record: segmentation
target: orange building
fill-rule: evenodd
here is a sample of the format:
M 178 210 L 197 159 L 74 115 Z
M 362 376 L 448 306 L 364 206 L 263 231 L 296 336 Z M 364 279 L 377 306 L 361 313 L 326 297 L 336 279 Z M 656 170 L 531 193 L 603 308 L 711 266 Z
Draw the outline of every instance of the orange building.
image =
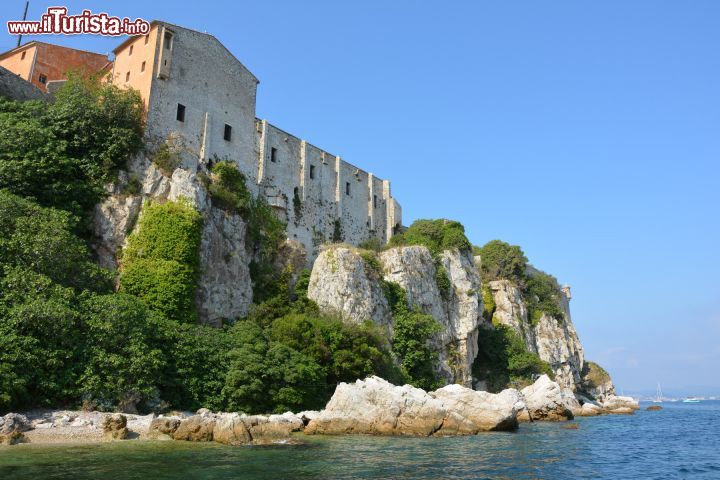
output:
M 47 84 L 53 81 L 66 80 L 68 71 L 78 70 L 89 74 L 97 72 L 107 67 L 109 60 L 105 55 L 36 41 L 32 41 L 0 55 L 0 66 L 4 67 L 26 80 L 32 83 L 43 91 L 47 91 Z

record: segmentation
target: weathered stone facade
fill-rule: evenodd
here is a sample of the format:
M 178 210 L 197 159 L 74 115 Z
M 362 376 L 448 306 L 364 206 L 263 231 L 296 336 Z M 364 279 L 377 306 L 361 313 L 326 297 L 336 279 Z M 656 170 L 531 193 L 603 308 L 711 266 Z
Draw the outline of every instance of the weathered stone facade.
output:
M 307 254 L 307 266 L 317 255 L 321 244 L 339 240 L 356 245 L 373 237 L 386 243 L 402 222 L 400 206 L 391 195 L 390 182 L 376 177 L 254 116 L 258 79 L 213 36 L 162 22 L 154 22 L 149 35 L 130 38 L 116 49 L 112 81 L 118 85 L 139 90 L 147 108 L 146 136 L 151 150 L 158 148 L 163 142 L 171 142 L 181 160 L 180 167 L 193 172 L 207 171 L 217 159 L 233 160 L 246 177 L 253 193 L 262 195 L 287 224 L 288 238 L 302 244 Z

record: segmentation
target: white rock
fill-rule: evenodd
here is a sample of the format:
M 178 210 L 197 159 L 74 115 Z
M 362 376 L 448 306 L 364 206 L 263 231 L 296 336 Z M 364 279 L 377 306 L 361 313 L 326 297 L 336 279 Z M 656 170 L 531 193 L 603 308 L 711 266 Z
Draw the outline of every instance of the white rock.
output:
M 521 392 L 525 402 L 527 409 L 519 413 L 519 420 L 523 421 L 536 420 L 559 421 L 572 419 L 573 415 L 571 411 L 566 405 L 567 400 L 563 395 L 562 391 L 559 385 L 551 380 L 547 375 L 541 375 L 534 384 L 524 388 Z

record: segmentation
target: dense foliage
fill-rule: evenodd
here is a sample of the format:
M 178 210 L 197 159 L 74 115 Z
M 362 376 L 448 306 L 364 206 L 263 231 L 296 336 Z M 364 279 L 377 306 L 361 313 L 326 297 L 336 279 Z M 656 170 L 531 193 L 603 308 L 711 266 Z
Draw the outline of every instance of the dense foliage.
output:
M 136 231 L 128 237 L 128 246 L 123 250 L 120 281 L 121 291 L 131 294 L 143 299 L 150 309 L 169 319 L 191 323 L 197 321 L 194 306 L 194 294 L 198 274 L 199 252 L 202 230 L 202 217 L 188 202 L 180 202 L 150 203 L 143 208 Z
M 390 246 L 415 245 L 422 245 L 427 247 L 435 257 L 443 251 L 450 249 L 471 250 L 471 244 L 465 235 L 463 226 L 460 222 L 443 219 L 438 219 L 434 220 L 417 220 L 403 232 L 392 237 L 390 241 Z
M 533 382 L 533 375 L 547 374 L 554 379 L 554 375 L 548 363 L 541 360 L 537 355 L 527 351 L 523 341 L 511 328 L 503 325 L 497 325 L 493 327 L 482 328 L 479 333 L 478 340 L 479 352 L 473 364 L 473 376 L 480 380 L 487 382 L 488 391 L 497 392 L 509 387 L 521 388 Z
M 422 313 L 416 308 L 408 307 L 406 294 L 400 285 L 392 282 L 383 282 L 383 290 L 392 311 L 394 323 L 393 328 L 392 348 L 400 363 L 401 370 L 406 382 L 426 390 L 432 390 L 442 386 L 442 382 L 437 373 L 438 353 L 431 343 L 434 338 L 442 329 L 441 325 L 430 315 Z
M 537 324 L 542 315 L 546 314 L 558 320 L 564 320 L 564 313 L 560 305 L 561 290 L 556 279 L 549 274 L 530 268 L 526 257 L 521 248 L 499 240 L 493 240 L 481 247 L 473 247 L 474 253 L 481 256 L 481 276 L 484 284 L 496 280 L 508 280 L 521 289 L 528 308 L 529 318 L 533 325 Z M 483 292 L 484 301 L 489 301 L 491 296 Z M 487 319 L 491 321 L 491 316 Z
M 521 248 L 499 240 L 493 240 L 481 247 L 474 247 L 474 253 L 481 256 L 481 275 L 484 282 L 502 279 L 509 280 L 519 286 L 523 285 L 525 278 L 525 273 L 527 262 L 528 261 Z
M 104 195 L 104 186 L 131 155 L 142 148 L 143 104 L 137 92 L 100 83 L 97 78 L 87 79 L 72 75 L 65 86 L 56 93 L 54 102 L 49 105 L 43 102 L 15 102 L 0 97 L 0 188 L 6 188 L 21 196 L 36 199 L 41 205 L 60 208 L 78 215 L 88 212 Z

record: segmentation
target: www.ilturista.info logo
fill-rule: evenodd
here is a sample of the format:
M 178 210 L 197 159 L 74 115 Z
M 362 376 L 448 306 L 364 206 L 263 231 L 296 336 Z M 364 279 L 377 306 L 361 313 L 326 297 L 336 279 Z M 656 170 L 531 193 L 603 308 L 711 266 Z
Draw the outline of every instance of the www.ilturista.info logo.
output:
M 42 15 L 40 21 L 7 21 L 8 33 L 15 35 L 64 34 L 72 35 L 77 34 L 92 34 L 110 36 L 133 35 L 143 35 L 150 32 L 150 23 L 140 18 L 132 21 L 128 18 L 113 17 L 105 13 L 94 14 L 89 10 L 84 10 L 80 15 L 67 15 L 67 7 L 49 7 L 46 13 Z

